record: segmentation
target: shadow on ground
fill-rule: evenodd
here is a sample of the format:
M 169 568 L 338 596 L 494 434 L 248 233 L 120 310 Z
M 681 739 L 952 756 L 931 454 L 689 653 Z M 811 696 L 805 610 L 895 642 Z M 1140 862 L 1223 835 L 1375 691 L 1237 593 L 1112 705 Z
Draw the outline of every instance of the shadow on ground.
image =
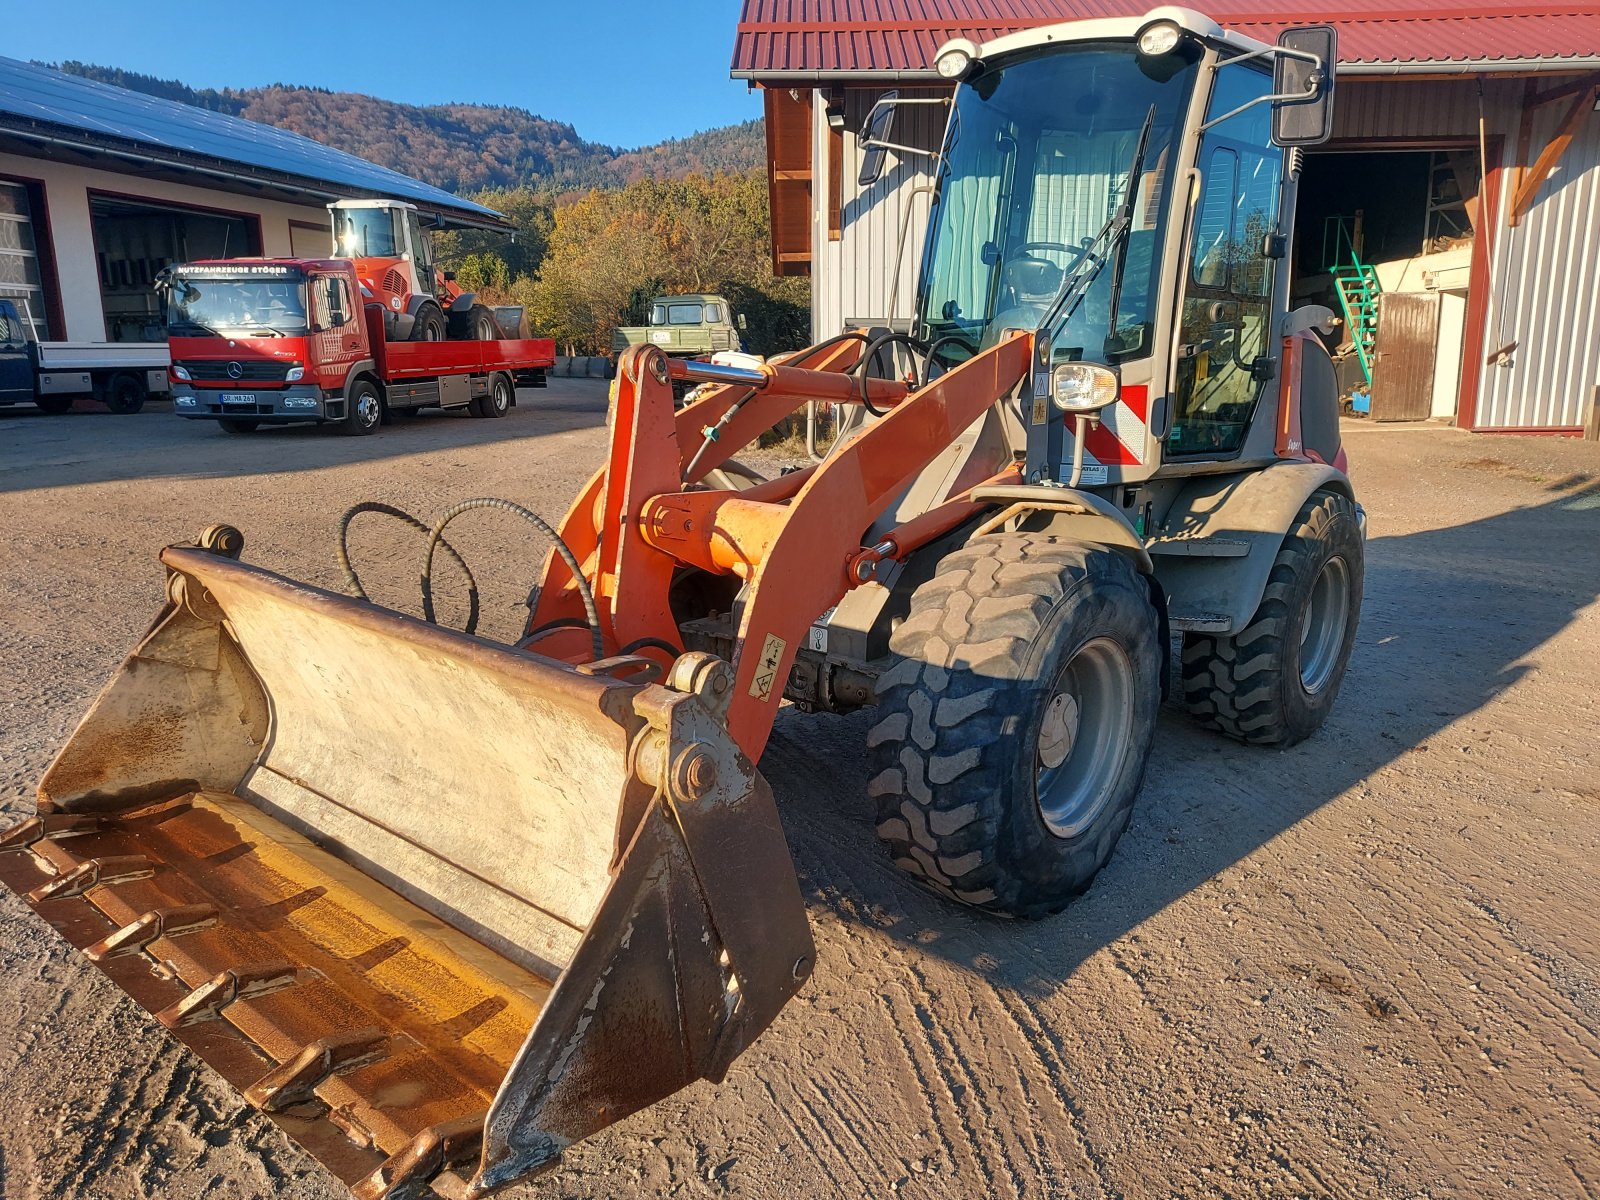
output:
M 1440 732 L 1517 682 L 1527 670 L 1523 657 L 1562 631 L 1600 592 L 1600 485 L 1577 475 L 1549 484 L 1550 501 L 1456 527 L 1369 540 L 1364 611 L 1351 667 L 1330 723 L 1311 740 L 1284 751 L 1244 746 L 1194 727 L 1176 701 L 1165 706 L 1143 793 L 1114 856 L 1086 894 L 1061 914 L 1041 922 L 1010 922 L 967 910 L 926 891 L 895 870 L 877 841 L 861 746 L 872 718 L 866 712 L 846 717 L 808 716 L 786 709 L 760 766 L 777 794 L 810 909 L 883 930 L 925 952 L 982 972 L 993 984 L 1039 995 L 1056 990 L 1086 958 L 1384 767 L 1411 753 L 1461 751 Z M 807 785 L 818 776 L 818 757 L 844 788 L 830 795 Z

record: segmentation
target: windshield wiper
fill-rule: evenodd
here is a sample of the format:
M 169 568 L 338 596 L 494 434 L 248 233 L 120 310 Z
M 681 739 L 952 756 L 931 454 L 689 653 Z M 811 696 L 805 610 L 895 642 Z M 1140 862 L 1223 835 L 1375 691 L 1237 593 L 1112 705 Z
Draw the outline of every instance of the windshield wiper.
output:
M 180 328 L 198 330 L 207 335 L 219 335 L 217 330 L 200 322 L 187 319 L 169 321 L 168 329 L 170 333 L 173 329 Z
M 1037 326 L 1037 337 L 1047 336 L 1048 330 L 1070 320 L 1100 272 L 1113 255 L 1117 256 L 1118 270 L 1113 279 L 1113 294 L 1120 284 L 1121 248 L 1132 223 L 1132 208 L 1156 113 L 1156 106 L 1152 104 L 1141 128 L 1128 175 L 1127 189 L 1122 201 L 1089 243 L 1070 271 L 1055 299 Z M 1103 252 L 1095 253 L 1104 242 Z

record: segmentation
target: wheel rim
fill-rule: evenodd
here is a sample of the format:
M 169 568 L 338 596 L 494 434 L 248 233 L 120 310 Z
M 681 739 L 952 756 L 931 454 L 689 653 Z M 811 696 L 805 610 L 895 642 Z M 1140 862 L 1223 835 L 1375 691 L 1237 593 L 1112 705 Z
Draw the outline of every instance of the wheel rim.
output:
M 1047 701 L 1035 751 L 1035 793 L 1045 825 L 1058 837 L 1074 837 L 1090 826 L 1111 800 L 1112 788 L 1123 767 L 1133 732 L 1133 667 L 1125 649 L 1109 639 L 1099 637 L 1083 645 L 1062 668 Z
M 504 412 L 509 410 L 509 399 L 508 390 L 502 382 L 495 386 L 493 394 L 493 400 L 497 412 Z
M 1315 695 L 1328 684 L 1339 662 L 1350 609 L 1349 586 L 1349 569 L 1344 559 L 1336 556 L 1329 559 L 1323 566 L 1312 587 L 1301 631 L 1300 648 L 1300 677 L 1302 686 L 1307 693 Z
M 356 402 L 356 408 L 357 420 L 362 426 L 367 427 L 375 425 L 380 417 L 380 407 L 378 397 L 370 392 L 362 394 Z

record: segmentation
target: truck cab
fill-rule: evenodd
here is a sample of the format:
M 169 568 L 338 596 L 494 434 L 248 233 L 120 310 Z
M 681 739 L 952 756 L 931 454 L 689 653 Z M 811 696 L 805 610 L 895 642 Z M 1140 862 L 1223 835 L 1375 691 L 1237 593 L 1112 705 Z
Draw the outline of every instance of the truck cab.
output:
M 374 362 L 354 268 L 347 260 L 252 259 L 184 264 L 170 269 L 164 278 L 175 412 L 181 416 L 246 421 L 343 420 L 350 379 Z
M 636 344 L 653 344 L 670 356 L 683 357 L 742 350 L 743 317 L 735 315 L 726 297 L 715 294 L 683 294 L 656 297 L 651 303 L 648 326 L 618 328 L 613 335 L 613 349 L 619 353 Z
M 34 362 L 29 351 L 26 325 L 13 301 L 0 299 L 0 405 L 34 402 Z

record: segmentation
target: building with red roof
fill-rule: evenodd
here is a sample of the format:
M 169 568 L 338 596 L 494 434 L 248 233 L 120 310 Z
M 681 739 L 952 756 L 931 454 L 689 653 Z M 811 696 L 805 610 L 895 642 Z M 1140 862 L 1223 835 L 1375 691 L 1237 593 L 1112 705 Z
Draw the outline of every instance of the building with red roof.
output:
M 1355 334 L 1346 332 L 1343 370 L 1353 394 L 1369 390 L 1375 419 L 1451 418 L 1466 429 L 1595 434 L 1600 362 L 1600 6 L 1559 1 L 1465 6 L 1457 0 L 1340 0 L 1326 12 L 1244 0 L 1214 0 L 1205 14 L 1230 31 L 1271 43 L 1286 26 L 1326 22 L 1338 29 L 1338 80 L 1333 137 L 1305 155 L 1291 262 L 1297 299 L 1336 305 L 1336 267 L 1369 266 L 1377 295 L 1365 317 L 1350 309 L 1347 331 L 1364 322 L 1375 327 L 1358 354 Z M 857 188 L 862 120 L 890 89 L 907 98 L 940 99 L 952 90 L 933 67 L 937 50 L 955 37 L 978 43 L 1067 21 L 1141 16 L 1147 6 L 1118 0 L 744 0 L 730 70 L 764 92 L 775 271 L 812 278 L 814 333 L 826 337 L 851 322 L 908 319 L 934 180 L 931 155 L 890 154 L 891 170 L 868 189 Z M 942 139 L 945 105 L 900 109 L 894 141 L 935 153 Z

